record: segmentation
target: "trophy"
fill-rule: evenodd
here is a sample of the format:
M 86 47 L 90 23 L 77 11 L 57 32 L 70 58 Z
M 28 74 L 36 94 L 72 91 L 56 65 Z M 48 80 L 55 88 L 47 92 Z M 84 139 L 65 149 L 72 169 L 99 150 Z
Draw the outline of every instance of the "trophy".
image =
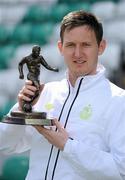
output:
M 43 65 L 46 69 L 57 72 L 59 71 L 58 68 L 54 68 L 50 66 L 40 54 L 41 49 L 40 46 L 36 45 L 32 47 L 32 53 L 29 55 L 23 58 L 19 63 L 18 67 L 19 73 L 19 77 L 20 79 L 24 79 L 23 69 L 23 65 L 26 64 L 28 69 L 27 79 L 32 81 L 32 85 L 34 85 L 37 89 L 34 96 L 31 96 L 31 102 L 23 100 L 22 105 L 22 111 L 11 111 L 9 115 L 5 116 L 2 121 L 4 123 L 14 124 L 27 125 L 35 125 L 52 126 L 53 124 L 53 119 L 51 119 L 47 118 L 47 113 L 45 112 L 36 112 L 32 110 L 32 104 L 37 97 L 39 96 L 40 92 L 40 82 L 39 78 L 40 74 L 40 65 Z

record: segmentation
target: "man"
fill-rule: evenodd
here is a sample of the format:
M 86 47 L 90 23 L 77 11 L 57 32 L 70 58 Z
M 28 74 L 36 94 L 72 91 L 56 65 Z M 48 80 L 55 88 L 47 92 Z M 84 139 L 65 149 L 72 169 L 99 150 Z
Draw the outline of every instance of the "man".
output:
M 36 126 L 32 127 L 18 126 L 11 126 L 7 125 L 1 128 L 0 135 L 1 140 L 0 147 L 12 152 L 21 152 L 30 149 L 30 166 L 26 180 L 109 180 L 125 180 L 125 95 L 124 91 L 107 80 L 104 75 L 105 68 L 98 64 L 98 56 L 104 52 L 107 43 L 103 39 L 103 32 L 102 25 L 93 14 L 82 11 L 75 11 L 77 12 L 72 12 L 65 16 L 61 24 L 60 39 L 58 46 L 60 52 L 64 57 L 65 62 L 67 66 L 67 77 L 59 82 L 51 82 L 41 86 L 42 91 L 37 102 L 34 106 L 34 110 L 47 112 L 48 116 L 55 118 L 53 127 L 47 127 Z M 23 100 L 30 101 L 29 95 L 34 95 L 37 88 L 33 86 L 31 81 L 27 81 L 25 85 L 18 95 L 18 103 L 13 109 L 17 108 L 21 110 L 21 105 Z

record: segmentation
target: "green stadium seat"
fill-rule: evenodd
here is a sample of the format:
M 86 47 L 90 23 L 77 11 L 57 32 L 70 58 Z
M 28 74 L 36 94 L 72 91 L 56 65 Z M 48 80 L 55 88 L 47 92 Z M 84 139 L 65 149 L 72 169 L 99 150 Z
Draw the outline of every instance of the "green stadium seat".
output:
M 9 36 L 9 32 L 4 26 L 0 25 L 0 44 L 6 43 L 8 40 Z
M 9 62 L 12 57 L 13 57 L 15 50 L 15 46 L 11 45 L 6 45 L 8 46 L 1 46 L 0 49 L 0 69 L 4 69 L 9 68 Z
M 0 108 L 0 121 L 1 121 L 3 117 L 2 108 Z
M 61 21 L 63 17 L 64 16 L 69 12 L 69 8 L 67 4 L 58 4 L 54 5 L 51 9 L 50 16 L 51 14 L 51 20 L 56 23 Z
M 90 3 L 84 2 L 80 3 L 72 4 L 69 5 L 69 10 L 72 11 L 80 10 L 91 11 L 91 7 Z
M 16 44 L 20 44 L 29 43 L 31 38 L 30 34 L 31 36 L 31 29 L 32 27 L 30 23 L 25 23 L 23 24 L 18 24 L 14 29 L 11 36 L 11 41 Z
M 10 100 L 4 105 L 3 106 L 0 111 L 1 111 L 0 114 L 2 120 L 3 116 L 5 116 L 7 113 L 8 115 L 8 113 L 12 107 L 15 103 L 14 101 Z
M 1 179 L 4 180 L 25 180 L 25 176 L 26 177 L 29 166 L 29 158 L 26 156 L 11 156 L 13 157 L 8 157 L 10 158 L 6 159 L 3 165 L 2 171 L 2 175 Z
M 34 5 L 30 7 L 27 12 L 24 16 L 24 19 L 23 17 L 22 22 L 33 22 L 31 23 L 37 22 L 35 23 L 43 22 L 47 22 L 49 20 L 50 16 L 49 12 L 49 8 L 46 8 L 38 5 Z
M 116 3 L 120 1 L 118 0 L 89 0 L 91 4 L 92 3 L 100 2 L 104 2 L 108 1 L 109 3 L 109 1 L 113 2 L 117 2 Z
M 58 3 L 74 4 L 74 3 L 78 3 L 79 1 L 80 3 L 83 2 L 83 0 L 58 0 Z M 85 0 L 84 0 L 85 1 Z M 87 0 L 86 0 L 87 1 Z
M 41 25 L 42 24 L 37 24 L 32 27 L 31 37 L 32 43 L 37 43 L 41 45 L 43 45 L 49 42 L 51 36 L 53 32 L 53 28 L 54 28 L 52 23 L 44 23 Z

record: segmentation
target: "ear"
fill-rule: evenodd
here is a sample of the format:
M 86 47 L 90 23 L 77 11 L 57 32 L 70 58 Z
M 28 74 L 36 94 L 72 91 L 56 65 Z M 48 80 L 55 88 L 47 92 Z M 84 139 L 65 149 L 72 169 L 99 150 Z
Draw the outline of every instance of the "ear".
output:
M 98 53 L 98 55 L 102 55 L 106 47 L 106 40 L 103 39 L 100 43 Z
M 58 48 L 61 54 L 62 54 L 62 43 L 59 39 L 58 44 Z

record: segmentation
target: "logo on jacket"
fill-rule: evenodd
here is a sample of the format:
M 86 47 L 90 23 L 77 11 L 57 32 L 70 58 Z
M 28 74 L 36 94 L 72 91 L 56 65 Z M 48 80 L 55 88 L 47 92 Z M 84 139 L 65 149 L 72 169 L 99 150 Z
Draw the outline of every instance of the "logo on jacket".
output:
M 84 120 L 88 120 L 92 115 L 92 108 L 90 104 L 86 106 L 85 106 L 80 113 L 80 119 Z
M 49 111 L 53 109 L 54 107 L 55 106 L 51 103 L 46 103 L 45 106 L 46 110 L 50 110 Z

